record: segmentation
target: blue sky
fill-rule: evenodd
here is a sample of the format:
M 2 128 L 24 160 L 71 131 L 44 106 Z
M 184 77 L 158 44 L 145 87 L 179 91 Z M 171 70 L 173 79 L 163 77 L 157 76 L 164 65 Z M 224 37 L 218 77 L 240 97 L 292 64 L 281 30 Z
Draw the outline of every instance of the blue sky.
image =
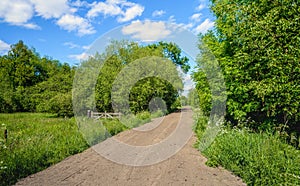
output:
M 117 27 L 125 25 L 132 30 L 126 31 L 130 34 L 135 33 L 135 37 L 158 40 L 169 33 L 165 30 L 164 23 L 175 23 L 189 30 L 195 34 L 204 33 L 213 27 L 214 22 L 214 18 L 209 9 L 209 0 L 182 0 L 178 1 L 170 0 L 134 0 L 105 0 L 100 1 L 90 0 L 85 1 L 79 0 L 0 0 L 0 55 L 5 54 L 9 48 L 10 45 L 22 40 L 30 47 L 34 47 L 41 56 L 49 56 L 63 63 L 66 62 L 72 65 L 77 63 L 86 56 L 85 52 L 93 42 L 104 34 Z

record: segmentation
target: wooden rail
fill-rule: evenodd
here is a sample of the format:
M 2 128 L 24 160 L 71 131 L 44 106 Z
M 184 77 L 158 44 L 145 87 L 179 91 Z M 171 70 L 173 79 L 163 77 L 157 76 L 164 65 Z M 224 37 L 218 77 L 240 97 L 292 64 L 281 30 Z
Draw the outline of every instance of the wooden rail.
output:
M 110 118 L 120 118 L 122 114 L 121 113 L 117 113 L 103 112 L 96 112 L 89 110 L 87 112 L 87 117 L 97 119 L 95 120 L 103 118 L 105 119 Z

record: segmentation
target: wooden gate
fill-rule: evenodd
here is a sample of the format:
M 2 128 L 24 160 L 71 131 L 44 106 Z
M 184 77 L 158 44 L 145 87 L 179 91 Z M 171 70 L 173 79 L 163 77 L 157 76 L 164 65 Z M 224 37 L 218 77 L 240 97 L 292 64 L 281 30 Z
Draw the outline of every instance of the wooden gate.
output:
M 118 113 L 102 112 L 96 112 L 89 110 L 87 112 L 87 117 L 97 119 L 95 120 L 103 118 L 105 119 L 110 118 L 120 118 L 121 114 L 122 113 Z

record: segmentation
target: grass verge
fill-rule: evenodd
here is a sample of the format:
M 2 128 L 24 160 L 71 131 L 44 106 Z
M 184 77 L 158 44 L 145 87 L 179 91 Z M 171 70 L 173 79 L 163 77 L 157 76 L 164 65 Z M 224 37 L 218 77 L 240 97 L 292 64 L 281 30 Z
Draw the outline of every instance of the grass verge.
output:
M 300 151 L 283 141 L 278 134 L 260 133 L 255 133 L 246 129 L 241 129 L 223 128 L 214 141 L 209 147 L 202 152 L 209 160 L 205 163 L 210 166 L 216 166 L 220 165 L 240 176 L 247 185 L 300 185 Z M 204 123 L 207 119 L 200 117 L 194 129 L 200 140 L 203 133 Z
M 62 118 L 56 118 L 54 114 L 36 113 L 15 113 L 13 114 L 0 114 L 0 185 L 12 185 L 19 179 L 42 170 L 52 165 L 61 161 L 71 155 L 81 152 L 86 149 L 91 145 L 98 143 L 104 140 L 108 137 L 115 135 L 129 128 L 124 125 L 117 119 L 108 119 L 99 121 L 91 120 L 87 118 L 81 118 L 82 122 L 78 127 L 75 121 L 75 118 L 66 119 Z M 164 114 L 159 111 L 151 115 L 149 112 L 144 112 L 140 113 L 133 119 L 128 118 L 128 122 L 132 123 L 133 127 L 136 127 L 148 122 L 153 118 Z M 7 139 L 4 138 L 4 131 L 7 130 Z
M 0 114 L 0 123 L 1 127 L 0 140 L 0 185 L 10 185 L 16 182 L 20 178 L 24 177 L 44 169 L 62 160 L 68 156 L 74 154 L 81 152 L 87 148 L 87 144 L 78 131 L 74 118 L 70 119 L 55 118 L 50 114 L 15 113 L 17 114 Z M 6 128 L 8 132 L 7 139 L 6 141 L 4 138 L 3 132 Z

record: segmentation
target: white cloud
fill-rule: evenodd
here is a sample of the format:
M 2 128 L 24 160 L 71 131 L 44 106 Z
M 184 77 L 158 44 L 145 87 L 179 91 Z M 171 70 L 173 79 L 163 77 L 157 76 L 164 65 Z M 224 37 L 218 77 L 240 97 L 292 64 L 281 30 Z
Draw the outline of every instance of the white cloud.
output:
M 205 4 L 201 4 L 195 9 L 198 11 L 200 11 L 206 8 L 206 5 Z
M 190 20 L 194 21 L 195 22 L 199 22 L 201 19 L 202 14 L 200 13 L 195 13 L 197 14 L 193 14 L 190 18 Z
M 76 6 L 82 5 L 82 6 L 87 4 L 86 2 L 82 2 L 78 0 L 72 3 L 68 0 L 53 0 L 49 1 L 43 0 L 15 0 L 12 2 L 9 0 L 0 0 L 0 20 L 13 25 L 20 26 L 30 29 L 41 29 L 39 26 L 29 21 L 35 16 L 39 16 L 45 19 L 56 19 L 56 23 L 61 27 L 66 30 L 70 31 L 77 30 L 78 34 L 82 35 L 95 33 L 95 31 L 89 22 L 85 19 L 78 16 L 72 15 L 77 11 Z
M 37 15 L 42 17 L 46 19 L 53 18 L 58 18 L 62 16 L 63 14 L 72 12 L 74 10 L 68 6 L 68 1 L 66 0 L 47 0 L 49 1 L 43 0 L 29 0 L 33 3 L 35 11 L 37 12 Z
M 15 0 L 12 2 L 9 0 L 0 0 L 0 20 L 2 19 L 3 21 L 13 25 L 20 26 L 30 29 L 41 29 L 37 24 L 28 22 L 36 15 L 47 19 L 50 18 L 59 18 L 63 14 L 68 12 L 72 12 L 72 8 L 68 6 L 68 0 L 53 0 L 49 1 L 41 0 Z
M 31 19 L 34 13 L 33 8 L 31 3 L 25 0 L 16 0 L 13 2 L 12 2 L 9 0 L 1 0 L 0 3 L 0 18 L 9 23 L 13 25 L 22 25 L 27 22 Z
M 124 14 L 123 12 L 123 16 L 118 18 L 118 22 L 124 22 L 129 21 L 133 19 L 138 16 L 141 16 L 144 10 L 144 7 L 140 5 L 136 4 L 126 10 Z
M 196 27 L 194 31 L 197 33 L 204 33 L 208 31 L 209 29 L 213 28 L 214 24 L 214 22 L 213 22 L 208 19 L 206 19 L 206 20 Z
M 175 23 L 176 21 L 175 16 L 173 15 L 169 17 L 168 20 L 169 23 Z
M 41 28 L 41 27 L 33 23 L 25 23 L 21 24 L 17 24 L 15 25 L 22 26 L 29 29 L 40 30 Z
M 179 26 L 187 30 L 189 30 L 195 25 L 193 23 L 189 23 L 187 24 L 178 24 Z
M 153 22 L 149 20 L 142 22 L 138 20 L 139 21 L 134 21 L 129 25 L 122 28 L 122 30 L 123 34 L 128 35 L 132 35 L 133 38 L 142 40 L 143 41 L 156 41 L 164 38 L 170 34 L 171 34 L 171 31 L 167 29 L 166 25 L 165 23 L 161 21 L 157 22 Z
M 87 50 L 90 48 L 90 45 L 87 45 L 81 46 L 72 42 L 67 42 L 63 43 L 63 45 L 69 47 L 71 49 L 76 49 L 74 48 Z
M 168 24 L 170 24 L 174 26 L 176 27 L 174 28 L 179 28 L 183 29 L 182 28 L 187 30 L 191 30 L 195 25 L 196 24 L 189 22 L 191 23 L 177 23 L 175 18 L 173 15 L 169 17 L 168 20 Z
M 70 3 L 72 5 L 70 6 L 79 7 L 87 7 L 90 5 L 85 1 L 77 0 L 75 1 L 74 1 Z
M 137 16 L 141 16 L 144 10 L 144 7 L 138 4 L 126 1 L 127 0 L 107 0 L 104 2 L 97 2 L 99 3 L 93 2 L 92 7 L 89 11 L 88 10 L 87 17 L 92 18 L 96 17 L 100 14 L 102 14 L 105 16 L 117 16 L 117 21 L 120 22 L 124 22 L 129 21 L 137 17 Z
M 89 10 L 87 14 L 88 17 L 96 17 L 101 13 L 105 15 L 106 16 L 113 16 L 120 15 L 122 13 L 122 9 L 116 4 L 112 4 L 105 2 L 97 2 L 99 3 L 94 2 L 92 7 L 93 8 Z
M 68 58 L 79 60 L 77 61 L 87 60 L 88 59 L 90 55 L 84 52 L 80 54 L 75 54 L 67 56 L 70 57 Z
M 187 95 L 189 91 L 190 90 L 194 88 L 195 88 L 195 84 L 190 74 L 182 74 L 184 85 L 183 91 L 183 95 L 187 96 Z
M 84 45 L 86 46 L 82 46 L 82 49 L 86 50 L 90 49 L 91 45 Z
M 63 29 L 69 31 L 75 31 L 77 32 L 79 36 L 91 34 L 93 34 L 96 32 L 90 23 L 85 19 L 75 15 L 67 14 L 63 16 L 57 21 L 57 25 L 58 25 Z
M 10 45 L 5 42 L 1 40 L 0 41 L 0 55 L 4 54 L 5 53 L 10 49 Z
M 55 23 L 63 29 L 69 31 L 76 31 L 80 36 L 90 34 L 92 34 L 96 32 L 94 28 L 91 23 L 91 20 L 86 18 L 96 18 L 99 14 L 103 14 L 105 16 L 115 16 L 118 22 L 126 22 L 134 19 L 139 16 L 141 16 L 144 11 L 144 7 L 137 3 L 130 2 L 126 0 L 117 0 L 95 1 L 90 4 L 86 1 L 82 0 L 48 0 L 50 1 L 42 0 L 0 0 L 0 22 L 4 22 L 8 23 L 12 25 L 21 26 L 30 29 L 41 29 L 38 25 L 30 21 L 35 15 L 44 19 L 53 19 Z M 74 14 L 82 7 L 90 9 L 87 13 L 85 18 L 81 16 Z
M 66 42 L 64 43 L 63 44 L 63 45 L 69 47 L 70 49 L 79 48 L 80 48 L 80 46 L 76 44 L 75 44 L 72 42 Z
M 153 17 L 159 17 L 165 14 L 166 12 L 162 10 L 155 10 L 152 14 Z

